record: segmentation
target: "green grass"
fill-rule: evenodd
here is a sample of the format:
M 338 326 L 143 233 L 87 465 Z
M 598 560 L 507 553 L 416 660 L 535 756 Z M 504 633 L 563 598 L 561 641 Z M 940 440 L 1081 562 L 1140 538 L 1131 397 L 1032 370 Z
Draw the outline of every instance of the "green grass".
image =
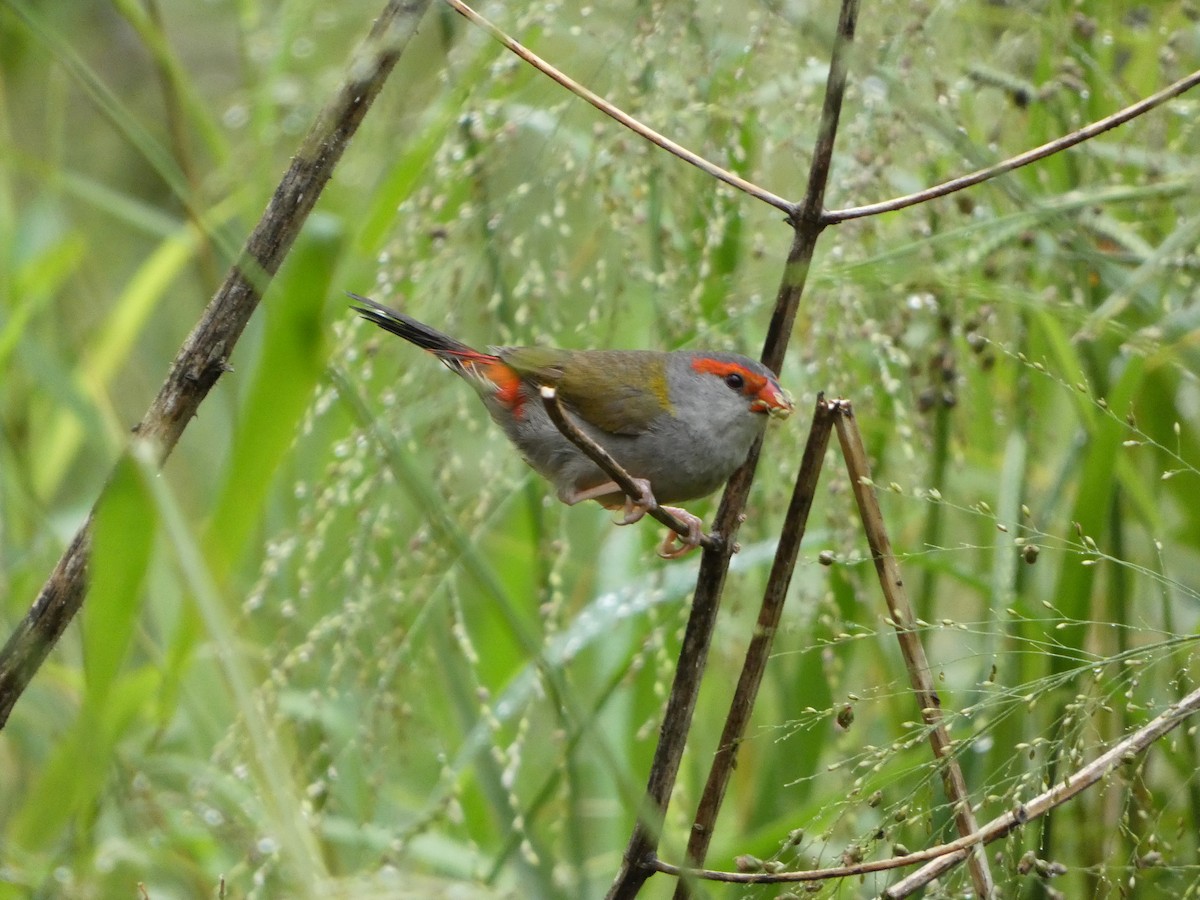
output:
M 613 528 L 599 508 L 563 508 L 503 442 L 469 389 L 424 354 L 354 320 L 342 292 L 371 294 L 476 345 L 541 342 L 573 347 L 716 347 L 758 353 L 791 234 L 778 216 L 639 141 L 522 65 L 448 11 L 435 7 L 364 125 L 216 388 L 160 476 L 148 471 L 128 435 L 377 9 L 368 4 L 164 5 L 165 35 L 141 6 L 7 3 L 0 11 L 0 623 L 11 632 L 89 507 L 100 497 L 90 598 L 0 734 L 0 898 L 22 897 L 213 896 L 223 876 L 231 897 L 599 897 L 620 863 L 673 674 L 695 563 L 663 564 L 653 554 L 657 527 Z M 1188 96 L 1093 142 L 944 201 L 834 227 L 823 236 L 782 379 L 806 411 L 819 391 L 852 398 L 979 819 L 1038 793 L 1195 687 L 1200 613 L 1197 368 L 1197 100 Z M 727 870 L 742 853 L 799 866 L 836 864 L 855 846 L 869 859 L 952 839 L 953 827 L 837 455 L 831 452 L 777 645 L 708 860 Z M 972 3 L 865 6 L 827 205 L 851 206 L 917 189 L 1046 141 L 1148 94 L 1196 67 L 1196 27 L 1185 4 Z M 836 9 L 831 5 L 675 8 L 632 5 L 484 10 L 539 53 L 665 134 L 778 193 L 799 198 L 806 177 Z M 1196 895 L 1200 798 L 1196 737 L 1188 724 L 1097 787 L 988 850 L 1003 896 L 1178 897 Z M 770 431 L 662 847 L 678 862 L 750 632 L 805 436 L 804 414 Z M 874 896 L 889 880 L 873 875 L 817 896 Z M 1020 871 L 1029 850 L 1068 869 L 1048 881 Z M 780 888 L 711 886 L 709 897 L 777 897 Z M 956 871 L 931 896 L 961 896 L 970 884 Z M 674 884 L 658 875 L 644 896 L 669 896 Z

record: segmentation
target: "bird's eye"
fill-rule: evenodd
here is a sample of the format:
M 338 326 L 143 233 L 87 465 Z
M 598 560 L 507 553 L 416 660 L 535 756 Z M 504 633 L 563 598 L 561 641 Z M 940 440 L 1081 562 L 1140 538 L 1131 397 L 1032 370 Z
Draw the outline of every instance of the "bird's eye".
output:
M 744 378 L 741 374 L 734 372 L 724 375 L 724 383 L 729 387 L 734 390 L 740 391 L 744 386 L 745 382 Z

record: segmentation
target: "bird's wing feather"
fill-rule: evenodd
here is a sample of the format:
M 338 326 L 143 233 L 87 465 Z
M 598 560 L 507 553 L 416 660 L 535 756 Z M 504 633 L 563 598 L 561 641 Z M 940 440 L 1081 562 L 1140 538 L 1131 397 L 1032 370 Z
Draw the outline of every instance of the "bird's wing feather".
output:
M 502 358 L 530 383 L 555 386 L 564 404 L 590 425 L 610 433 L 634 435 L 644 433 L 658 417 L 672 411 L 663 354 L 639 351 L 596 351 L 576 352 L 546 348 L 525 347 L 499 350 Z

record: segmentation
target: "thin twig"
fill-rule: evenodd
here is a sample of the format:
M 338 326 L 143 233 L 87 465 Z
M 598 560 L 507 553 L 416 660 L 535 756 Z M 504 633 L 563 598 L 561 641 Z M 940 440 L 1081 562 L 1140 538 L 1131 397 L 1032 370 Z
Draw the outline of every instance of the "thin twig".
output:
M 703 553 L 692 605 L 647 784 L 646 798 L 636 821 L 619 870 L 607 895 L 610 900 L 631 900 L 651 874 L 661 832 L 661 826 L 680 767 L 718 613 L 731 552 L 756 469 L 762 442 L 761 437 L 753 446 L 745 463 L 731 477 L 714 521 L 714 531 L 723 536 L 725 548 Z M 843 0 L 833 47 L 824 105 L 805 199 L 789 217 L 795 232 L 762 354 L 763 363 L 778 372 L 786 352 L 817 238 L 824 226 L 810 213 L 821 210 L 847 75 L 846 57 L 853 39 L 858 11 L 858 0 Z
M 694 818 L 686 853 L 690 865 L 703 865 L 717 818 L 758 693 L 780 620 L 832 430 L 836 407 L 819 396 L 789 507 L 784 522 L 756 624 L 717 750 Z M 683 900 L 691 895 L 688 881 L 680 881 L 675 890 L 676 900 Z
M 866 451 L 849 402 L 840 401 L 835 423 L 855 498 L 882 589 L 923 721 L 929 726 L 929 738 L 935 759 L 941 769 L 944 790 L 951 805 L 960 836 L 970 835 L 978 829 L 965 781 L 942 717 L 940 700 L 932 679 L 928 662 L 916 628 L 916 622 L 896 559 L 893 553 L 870 475 Z M 970 855 L 969 864 L 976 897 L 988 899 L 994 895 L 994 885 L 986 859 L 981 851 Z
M 1200 687 L 1120 742 L 1043 793 L 986 823 L 979 831 L 979 842 L 986 844 L 1005 836 L 1017 828 L 1061 805 L 1103 779 L 1120 765 L 1130 762 L 1188 717 L 1200 711 Z M 923 888 L 949 866 L 962 860 L 969 849 L 963 848 L 921 869 L 884 891 L 883 896 L 889 900 L 899 900 Z
M 826 225 L 821 218 L 832 160 L 832 155 L 843 103 L 848 72 L 849 48 L 853 40 L 858 16 L 859 0 L 843 0 L 831 56 L 820 122 L 804 197 L 790 212 L 789 221 L 796 230 L 770 323 L 761 361 L 774 372 L 781 370 L 814 253 L 816 242 Z
M 901 209 L 929 201 L 978 184 L 1067 149 L 1123 124 L 1174 98 L 1200 83 L 1200 69 L 1158 92 L 1111 115 L 1082 128 L 994 165 L 909 195 L 868 205 L 823 212 L 821 219 L 827 225 Z
M 322 192 L 340 158 L 415 30 L 430 0 L 390 0 L 347 69 L 348 75 L 334 97 L 320 112 L 245 245 L 241 255 L 177 355 L 160 391 L 135 431 L 154 448 L 160 465 L 167 458 L 205 397 L 228 367 L 227 361 L 249 319 Z M 7 722 L 11 710 L 83 602 L 86 591 L 92 515 L 88 516 L 51 574 L 32 607 L 0 652 L 0 728 Z
M 794 872 L 768 873 L 733 872 L 682 867 L 656 860 L 653 864 L 657 871 L 681 877 L 739 884 L 792 883 L 839 879 L 890 870 L 932 860 L 931 864 L 885 890 L 882 897 L 895 900 L 911 895 L 946 870 L 961 862 L 973 847 L 992 843 L 1064 803 L 1102 780 L 1117 767 L 1129 762 L 1200 709 L 1200 689 L 1197 689 L 1129 736 L 1043 793 L 991 820 L 970 834 L 950 842 L 900 856 L 850 865 Z
M 578 427 L 567 415 L 561 404 L 555 388 L 548 385 L 542 385 L 540 391 L 544 407 L 558 430 L 604 471 L 629 498 L 638 499 L 642 492 L 634 479 L 606 450 Z M 645 511 L 652 517 L 682 537 L 687 537 L 689 533 L 688 526 L 656 503 Z M 701 537 L 700 546 L 712 550 L 720 550 L 722 543 L 718 534 L 706 534 Z
M 460 0 L 443 0 L 453 9 L 469 21 L 484 30 L 513 53 L 550 78 L 603 113 L 647 140 L 715 178 L 787 213 L 792 213 L 793 203 L 721 167 L 666 137 L 618 108 L 538 56 Z

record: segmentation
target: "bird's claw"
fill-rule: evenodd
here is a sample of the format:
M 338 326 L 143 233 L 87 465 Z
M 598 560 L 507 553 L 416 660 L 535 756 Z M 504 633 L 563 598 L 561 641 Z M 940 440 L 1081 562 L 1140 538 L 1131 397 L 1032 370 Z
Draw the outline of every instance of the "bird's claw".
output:
M 687 529 L 687 535 L 681 535 L 670 529 L 656 551 L 662 559 L 677 559 L 687 554 L 700 545 L 703 535 L 703 522 L 700 518 L 681 508 L 664 506 L 660 507 L 655 498 L 649 480 L 638 478 L 633 479 L 640 492 L 637 497 L 626 495 L 622 511 L 622 517 L 614 523 L 620 526 L 628 525 L 638 522 L 652 509 L 659 508 L 673 515 L 683 523 Z
M 636 498 L 627 495 L 625 499 L 622 518 L 615 523 L 622 526 L 632 524 L 641 520 L 649 510 L 659 506 L 652 492 L 650 483 L 647 479 L 635 478 L 633 480 L 640 490 L 640 495 Z
M 674 507 L 661 507 L 666 511 L 672 514 L 682 522 L 688 529 L 687 535 L 681 535 L 673 530 L 668 530 L 662 542 L 657 549 L 657 554 L 663 559 L 677 559 L 684 556 L 700 545 L 703 535 L 703 521 L 698 517 L 683 509 Z

